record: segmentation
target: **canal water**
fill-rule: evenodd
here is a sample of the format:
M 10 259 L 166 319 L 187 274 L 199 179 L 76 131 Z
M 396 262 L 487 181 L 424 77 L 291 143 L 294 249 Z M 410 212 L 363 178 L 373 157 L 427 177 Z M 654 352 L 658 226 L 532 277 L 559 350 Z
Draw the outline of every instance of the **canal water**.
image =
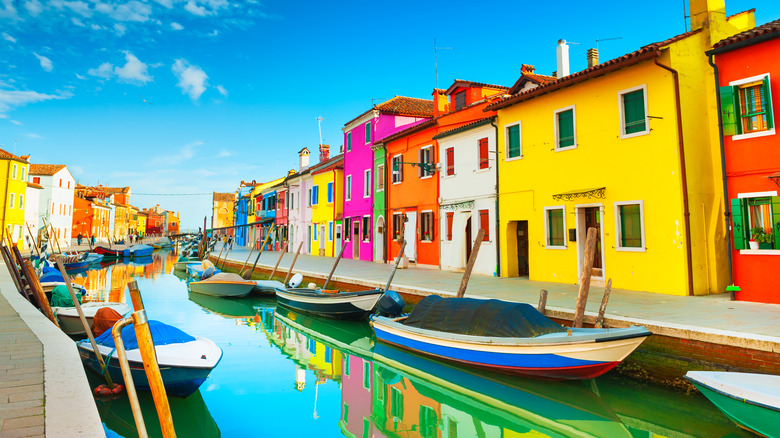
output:
M 223 358 L 197 392 L 186 398 L 169 398 L 175 427 L 178 437 L 443 437 L 750 437 L 747 433 L 737 428 L 700 394 L 687 394 L 621 377 L 613 371 L 597 379 L 580 382 L 553 382 L 525 379 L 476 370 L 418 356 L 375 342 L 368 322 L 343 322 L 318 319 L 277 307 L 273 298 L 223 299 L 188 293 L 186 278 L 172 274 L 176 254 L 162 250 L 145 261 L 110 263 L 73 278 L 89 290 L 88 300 L 131 302 L 125 286 L 130 280 L 137 280 L 149 317 L 175 326 L 192 335 L 210 338 L 223 349 Z M 96 402 L 108 436 L 135 437 L 138 433 L 125 395 L 112 399 L 100 399 Z M 162 436 L 150 392 L 139 392 L 149 436 Z M 92 387 L 102 383 L 100 376 L 87 369 Z

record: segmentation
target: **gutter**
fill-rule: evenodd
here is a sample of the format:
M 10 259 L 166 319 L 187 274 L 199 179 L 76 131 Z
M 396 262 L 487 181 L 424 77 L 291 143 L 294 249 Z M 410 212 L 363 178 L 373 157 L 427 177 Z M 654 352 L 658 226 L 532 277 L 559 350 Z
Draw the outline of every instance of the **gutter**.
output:
M 692 248 L 690 226 L 690 215 L 687 180 L 686 166 L 684 150 L 684 143 L 680 92 L 678 72 L 674 69 L 659 62 L 660 51 L 656 51 L 653 60 L 656 65 L 672 73 L 674 79 L 676 106 L 678 145 L 680 160 L 680 168 L 683 197 L 683 210 L 685 229 L 688 294 L 690 297 L 694 295 Z
M 725 229 L 729 231 L 729 221 L 731 217 L 730 205 L 728 191 L 728 184 L 726 172 L 725 147 L 722 115 L 720 110 L 721 106 L 721 100 L 719 90 L 719 73 L 717 65 L 714 63 L 713 58 L 715 51 L 707 51 L 708 61 L 713 68 L 716 91 L 717 112 L 721 161 L 721 167 L 723 188 L 725 209 L 724 210 Z M 728 263 L 729 283 L 734 285 L 733 270 L 733 244 L 728 232 L 726 238 Z M 736 299 L 734 290 L 730 291 L 730 298 L 732 301 Z M 776 36 L 780 36 L 779 32 Z
M 496 117 L 489 123 L 495 128 L 495 149 L 496 147 L 495 155 L 496 159 L 495 163 L 496 171 L 496 181 L 495 188 L 496 192 L 495 203 L 496 247 L 496 259 L 497 263 L 496 272 L 498 277 L 501 277 L 501 260 L 500 249 L 501 245 L 499 244 L 500 240 L 500 225 L 499 200 L 500 198 L 498 193 L 499 189 L 499 158 L 498 153 L 499 149 L 498 142 L 498 126 L 496 123 Z
M 706 51 L 705 53 L 712 59 L 712 55 L 719 54 L 738 49 L 763 42 L 771 40 L 776 38 L 780 38 L 780 32 L 776 31 L 772 31 L 752 38 L 747 39 Z M 711 65 L 713 65 L 710 60 Z

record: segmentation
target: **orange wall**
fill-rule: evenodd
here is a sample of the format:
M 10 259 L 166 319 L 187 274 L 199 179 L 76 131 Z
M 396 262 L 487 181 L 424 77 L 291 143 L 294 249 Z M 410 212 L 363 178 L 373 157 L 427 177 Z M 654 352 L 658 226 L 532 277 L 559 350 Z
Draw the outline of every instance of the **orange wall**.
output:
M 92 225 L 93 213 L 90 201 L 78 197 L 74 197 L 73 210 L 72 237 L 76 238 L 80 232 L 84 238 L 91 233 Z

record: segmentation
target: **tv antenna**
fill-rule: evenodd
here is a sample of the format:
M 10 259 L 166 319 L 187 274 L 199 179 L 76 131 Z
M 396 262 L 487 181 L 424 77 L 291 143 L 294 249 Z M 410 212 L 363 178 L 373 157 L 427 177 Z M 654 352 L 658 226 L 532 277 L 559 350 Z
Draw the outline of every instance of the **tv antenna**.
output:
M 454 47 L 438 47 L 436 42 L 436 38 L 434 38 L 434 53 L 435 75 L 435 80 L 436 78 L 435 86 L 437 90 L 439 88 L 438 81 L 438 73 L 437 52 L 439 50 L 454 50 Z
M 612 37 L 608 38 L 596 39 L 596 48 L 598 51 L 598 45 L 600 41 L 605 41 L 618 40 L 622 40 L 622 37 Z
M 371 101 L 372 107 L 375 106 L 375 101 L 383 101 L 387 99 L 385 98 L 372 98 Z
M 319 132 L 320 144 L 321 147 L 323 145 L 323 141 L 321 127 L 321 122 L 325 119 L 321 116 L 317 117 L 317 119 Z

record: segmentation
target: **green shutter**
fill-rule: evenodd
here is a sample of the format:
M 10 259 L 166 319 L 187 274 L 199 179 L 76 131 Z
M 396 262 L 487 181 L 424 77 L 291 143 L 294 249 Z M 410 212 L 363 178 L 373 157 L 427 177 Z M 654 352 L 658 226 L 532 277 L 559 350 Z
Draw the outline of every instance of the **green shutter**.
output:
M 371 122 L 367 122 L 365 126 L 365 143 L 370 143 L 371 141 Z
M 630 248 L 642 248 L 642 242 L 640 208 L 638 204 L 632 204 L 628 205 L 620 205 L 619 207 L 621 234 L 621 247 Z
M 561 112 L 557 114 L 558 118 L 558 147 L 561 148 L 569 147 L 574 145 L 574 125 L 573 110 L 566 110 L 568 111 Z
M 742 129 L 741 110 L 739 94 L 740 94 L 739 87 L 733 85 L 732 91 L 734 110 L 734 116 L 736 123 L 736 134 L 743 134 Z
M 743 214 L 742 203 L 740 199 L 734 198 L 736 199 L 731 199 L 731 206 L 732 228 L 734 248 L 736 250 L 746 249 L 745 240 L 745 232 L 743 220 L 744 215 Z
M 776 196 L 771 198 L 772 220 L 774 236 L 774 245 L 775 249 L 780 249 L 780 197 Z
M 515 125 L 509 127 L 507 131 L 508 137 L 508 158 L 512 158 L 519 157 L 521 153 L 520 140 L 520 129 L 519 125 Z
M 644 90 L 640 89 L 623 95 L 624 115 L 624 126 L 625 134 L 628 134 L 645 131 L 646 129 L 646 117 L 644 103 Z
M 764 109 L 766 112 L 767 128 L 772 130 L 773 126 L 773 117 L 771 103 L 771 98 L 770 87 L 769 76 L 763 77 L 763 87 L 764 105 Z
M 729 86 L 720 87 L 720 105 L 723 128 L 723 136 L 731 136 L 737 134 L 737 119 L 735 109 L 736 102 L 735 98 L 734 87 Z

